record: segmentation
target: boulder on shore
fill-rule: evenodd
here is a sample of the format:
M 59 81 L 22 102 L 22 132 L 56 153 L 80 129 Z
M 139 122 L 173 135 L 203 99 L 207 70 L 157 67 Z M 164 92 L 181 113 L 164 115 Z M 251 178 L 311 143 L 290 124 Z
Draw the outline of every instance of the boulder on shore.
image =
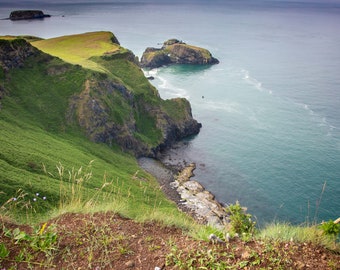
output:
M 152 48 L 150 47 L 145 50 L 142 56 L 140 64 L 142 68 L 156 68 L 167 65 L 174 64 L 185 64 L 204 65 L 208 65 L 215 64 L 219 63 L 218 59 L 214 58 L 208 50 L 195 46 L 189 45 L 183 42 L 176 39 L 171 39 L 166 41 L 161 48 Z
M 37 19 L 41 19 L 47 17 L 51 17 L 50 15 L 42 13 L 44 12 L 40 10 L 15 10 L 17 11 L 12 11 L 9 18 L 11 20 L 26 20 Z

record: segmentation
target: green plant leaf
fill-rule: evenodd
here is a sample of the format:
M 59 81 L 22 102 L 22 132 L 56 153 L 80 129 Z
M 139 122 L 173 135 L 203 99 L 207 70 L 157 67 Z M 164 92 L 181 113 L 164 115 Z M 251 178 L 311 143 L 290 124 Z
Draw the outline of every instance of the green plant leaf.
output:
M 1 243 L 0 246 L 0 258 L 3 259 L 9 256 L 10 251 L 7 249 L 4 243 Z

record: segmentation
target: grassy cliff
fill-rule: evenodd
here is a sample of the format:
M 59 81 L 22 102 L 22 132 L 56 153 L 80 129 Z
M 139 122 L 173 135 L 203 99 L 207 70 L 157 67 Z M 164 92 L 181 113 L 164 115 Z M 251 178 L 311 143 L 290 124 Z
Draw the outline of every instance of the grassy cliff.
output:
M 66 207 L 84 209 L 86 203 L 90 202 L 110 208 L 118 208 L 129 217 L 148 216 L 156 209 L 162 215 L 170 211 L 178 215 L 175 205 L 167 200 L 159 189 L 156 180 L 138 168 L 135 155 L 154 155 L 169 135 L 164 131 L 171 123 L 179 131 L 186 122 L 194 123 L 191 117 L 190 106 L 185 100 L 161 101 L 156 89 L 149 83 L 136 63 L 134 55 L 128 50 L 121 47 L 112 33 L 106 32 L 95 32 L 44 40 L 32 37 L 5 37 L 0 40 L 0 164 L 0 204 L 2 211 L 21 221 L 33 222 L 51 214 L 51 211 L 65 211 Z M 74 203 L 77 196 L 81 196 L 78 203 Z M 78 186 L 78 194 L 73 190 Z

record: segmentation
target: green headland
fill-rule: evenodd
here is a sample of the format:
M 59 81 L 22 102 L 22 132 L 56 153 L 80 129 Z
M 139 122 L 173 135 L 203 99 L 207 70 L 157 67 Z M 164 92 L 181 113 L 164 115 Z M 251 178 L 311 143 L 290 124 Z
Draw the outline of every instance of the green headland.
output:
M 306 260 L 316 267 L 329 267 L 324 269 L 337 269 L 338 234 L 328 230 L 335 222 L 322 229 L 319 225 L 296 227 L 285 224 L 274 224 L 268 229 L 257 230 L 238 204 L 230 208 L 230 226 L 223 231 L 199 224 L 177 208 L 175 203 L 165 197 L 156 179 L 138 166 L 137 156 L 157 157 L 160 152 L 184 137 L 197 134 L 202 126 L 192 117 L 190 103 L 185 99 L 162 100 L 157 91 L 145 77 L 134 54 L 122 46 L 111 32 L 92 32 L 48 39 L 26 36 L 16 37 L 0 36 L 0 268 L 11 269 L 22 269 L 28 267 L 35 269 L 67 269 L 71 268 L 88 269 L 157 269 L 244 269 L 266 269 L 296 269 L 306 267 L 303 257 L 308 247 L 312 249 Z M 218 245 L 216 241 L 208 242 L 210 233 L 222 241 L 224 245 Z M 251 253 L 252 247 L 263 253 Z M 152 234 L 147 234 L 151 227 L 155 229 Z M 279 252 L 285 246 L 286 253 Z M 142 254 L 146 254 L 144 264 Z

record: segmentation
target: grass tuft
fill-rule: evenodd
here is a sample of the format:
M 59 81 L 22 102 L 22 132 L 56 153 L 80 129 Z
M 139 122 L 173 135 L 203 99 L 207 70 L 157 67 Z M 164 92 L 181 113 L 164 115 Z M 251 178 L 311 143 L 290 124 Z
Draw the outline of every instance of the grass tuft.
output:
M 340 248 L 339 243 L 335 243 L 334 238 L 324 234 L 318 225 L 312 226 L 294 226 L 288 223 L 273 223 L 268 225 L 263 229 L 259 233 L 258 237 L 261 239 L 270 239 L 278 241 L 288 242 L 312 243 L 318 246 L 323 246 L 331 250 L 335 251 L 340 252 Z

